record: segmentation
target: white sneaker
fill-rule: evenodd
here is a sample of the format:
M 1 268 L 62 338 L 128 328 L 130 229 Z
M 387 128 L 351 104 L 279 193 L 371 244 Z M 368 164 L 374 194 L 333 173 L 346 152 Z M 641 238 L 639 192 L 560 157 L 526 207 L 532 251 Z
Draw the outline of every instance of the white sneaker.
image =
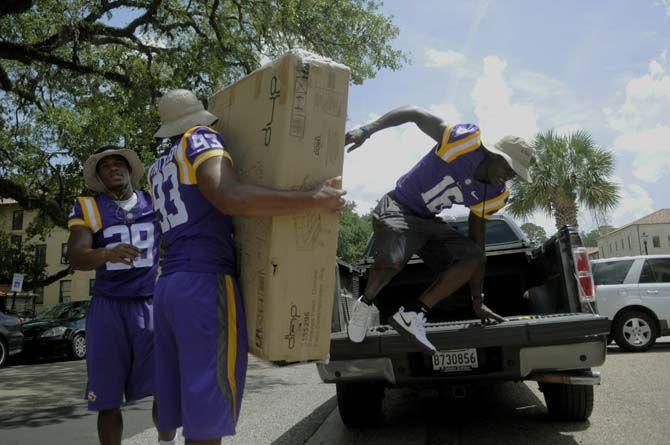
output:
M 361 296 L 354 304 L 350 319 L 347 328 L 349 339 L 355 343 L 360 343 L 365 339 L 370 323 L 371 316 L 374 310 L 373 305 L 362 302 L 363 296 Z
M 426 319 L 423 312 L 408 312 L 404 311 L 404 307 L 400 307 L 400 309 L 388 320 L 391 325 L 393 325 L 397 332 L 407 338 L 419 347 L 425 352 L 431 354 L 435 353 L 436 349 L 432 343 L 427 339 L 425 327 Z

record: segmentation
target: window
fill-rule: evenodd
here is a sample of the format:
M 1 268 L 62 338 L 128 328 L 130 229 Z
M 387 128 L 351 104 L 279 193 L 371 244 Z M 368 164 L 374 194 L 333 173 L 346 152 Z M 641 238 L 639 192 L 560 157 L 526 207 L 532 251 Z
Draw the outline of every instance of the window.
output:
M 625 260 L 621 261 L 614 261 L 593 263 L 592 266 L 594 278 L 594 283 L 597 285 L 610 285 L 623 284 L 627 274 L 633 263 L 633 260 Z
M 92 296 L 93 289 L 95 285 L 95 279 L 90 279 L 89 282 L 89 296 Z
M 33 293 L 35 294 L 34 301 L 35 304 L 43 304 L 44 302 L 44 287 L 34 288 Z
M 67 243 L 62 243 L 61 250 L 61 264 L 69 264 L 68 257 L 67 258 L 68 251 L 68 247 Z
M 46 244 L 40 244 L 35 246 L 35 263 L 38 267 L 42 267 L 46 266 L 46 251 L 47 247 Z
M 656 248 L 660 248 L 660 237 L 658 236 L 653 236 L 653 247 Z
M 621 239 L 621 247 L 623 251 L 625 247 L 624 245 L 624 241 L 625 240 Z
M 652 259 L 646 260 L 640 277 L 640 283 L 670 283 L 670 258 L 658 258 L 656 259 Z
M 59 298 L 59 303 L 68 302 L 70 301 L 71 297 L 71 280 L 62 280 L 58 283 L 60 283 Z
M 632 249 L 631 248 L 630 236 L 627 237 L 628 243 L 628 249 Z
M 610 243 L 609 247 L 610 255 L 612 252 L 612 246 Z
M 23 228 L 23 210 L 17 210 L 13 212 L 12 223 L 12 230 L 22 230 Z
M 19 235 L 12 235 L 11 238 L 11 243 L 16 249 L 20 249 L 22 244 L 22 237 Z
M 486 244 L 489 245 L 511 243 L 520 241 L 519 237 L 515 234 L 506 222 L 502 220 L 492 220 L 486 222 Z M 468 236 L 469 226 L 467 221 L 459 221 L 457 222 L 450 222 L 451 227 L 465 236 Z
M 485 237 L 487 246 L 502 244 L 522 242 L 519 236 L 513 231 L 505 220 L 500 220 L 494 219 L 486 222 L 486 232 Z M 469 227 L 468 221 L 446 221 L 456 232 L 468 237 Z M 365 256 L 371 256 L 376 249 L 374 238 L 370 238 L 366 246 L 365 251 Z M 164 248 L 161 242 L 161 256 Z

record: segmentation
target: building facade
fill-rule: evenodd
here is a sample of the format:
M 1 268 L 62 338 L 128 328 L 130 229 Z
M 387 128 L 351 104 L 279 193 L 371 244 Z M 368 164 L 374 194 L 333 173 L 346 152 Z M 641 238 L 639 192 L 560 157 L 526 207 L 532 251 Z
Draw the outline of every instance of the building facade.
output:
M 9 235 L 13 244 L 22 246 L 30 244 L 36 245 L 36 260 L 45 265 L 47 275 L 52 275 L 68 267 L 67 254 L 67 242 L 69 234 L 67 230 L 59 227 L 54 228 L 44 240 L 38 239 L 27 239 L 26 230 L 37 215 L 37 211 L 25 211 L 14 200 L 0 200 L 0 232 Z M 77 271 L 41 289 L 34 290 L 35 311 L 38 312 L 47 307 L 63 302 L 90 299 L 95 277 L 95 271 Z
M 605 258 L 653 254 L 670 254 L 670 209 L 661 209 L 609 233 L 598 240 L 598 246 L 600 258 Z

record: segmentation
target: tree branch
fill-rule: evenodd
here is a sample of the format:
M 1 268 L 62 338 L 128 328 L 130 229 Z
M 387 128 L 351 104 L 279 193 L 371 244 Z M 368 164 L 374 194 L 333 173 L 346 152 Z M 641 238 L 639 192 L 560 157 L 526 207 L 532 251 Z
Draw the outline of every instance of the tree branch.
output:
M 144 14 L 131 22 L 123 29 L 132 33 L 140 26 L 146 24 L 150 22 L 155 21 L 155 17 L 157 13 L 162 0 L 153 0 L 149 6 Z
M 52 54 L 42 52 L 29 46 L 17 44 L 12 42 L 0 42 L 0 58 L 10 60 L 15 60 L 28 65 L 35 62 L 41 62 L 55 65 L 61 68 L 82 74 L 92 74 L 101 76 L 111 81 L 118 83 L 123 86 L 129 88 L 133 86 L 130 77 L 115 72 L 100 70 L 92 67 L 81 65 L 65 59 L 55 56 Z
M 49 285 L 74 272 L 70 267 L 62 270 L 56 273 L 45 278 L 45 279 L 32 282 L 27 282 L 24 286 L 26 291 L 37 289 L 35 288 L 45 287 Z
M 84 21 L 92 23 L 99 19 L 105 14 L 111 11 L 120 7 L 140 7 L 142 6 L 137 4 L 139 3 L 128 0 L 120 0 L 114 1 L 102 0 L 101 8 L 96 11 L 92 11 L 89 15 L 84 18 Z
M 33 92 L 22 89 L 15 86 L 9 77 L 8 73 L 4 69 L 0 64 L 0 88 L 7 92 L 12 92 L 21 98 L 28 102 L 33 103 L 40 109 L 40 111 L 44 112 L 44 108 L 41 102 L 35 95 Z
M 45 196 L 39 196 L 28 191 L 25 186 L 16 183 L 4 177 L 0 177 L 0 197 L 13 198 L 24 210 L 40 210 L 53 221 L 55 225 L 65 228 L 67 227 L 67 222 L 64 211 L 61 204 L 54 200 Z
M 0 4 L 0 17 L 8 15 L 19 14 L 28 11 L 32 6 L 34 0 L 3 0 Z

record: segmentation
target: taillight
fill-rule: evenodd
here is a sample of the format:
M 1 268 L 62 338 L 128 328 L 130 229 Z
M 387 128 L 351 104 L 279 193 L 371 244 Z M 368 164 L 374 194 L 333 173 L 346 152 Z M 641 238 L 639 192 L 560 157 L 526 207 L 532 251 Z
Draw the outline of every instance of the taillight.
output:
M 595 302 L 595 289 L 592 272 L 588 256 L 587 249 L 583 247 L 573 249 L 573 253 L 577 278 L 579 286 L 580 301 L 583 303 Z

